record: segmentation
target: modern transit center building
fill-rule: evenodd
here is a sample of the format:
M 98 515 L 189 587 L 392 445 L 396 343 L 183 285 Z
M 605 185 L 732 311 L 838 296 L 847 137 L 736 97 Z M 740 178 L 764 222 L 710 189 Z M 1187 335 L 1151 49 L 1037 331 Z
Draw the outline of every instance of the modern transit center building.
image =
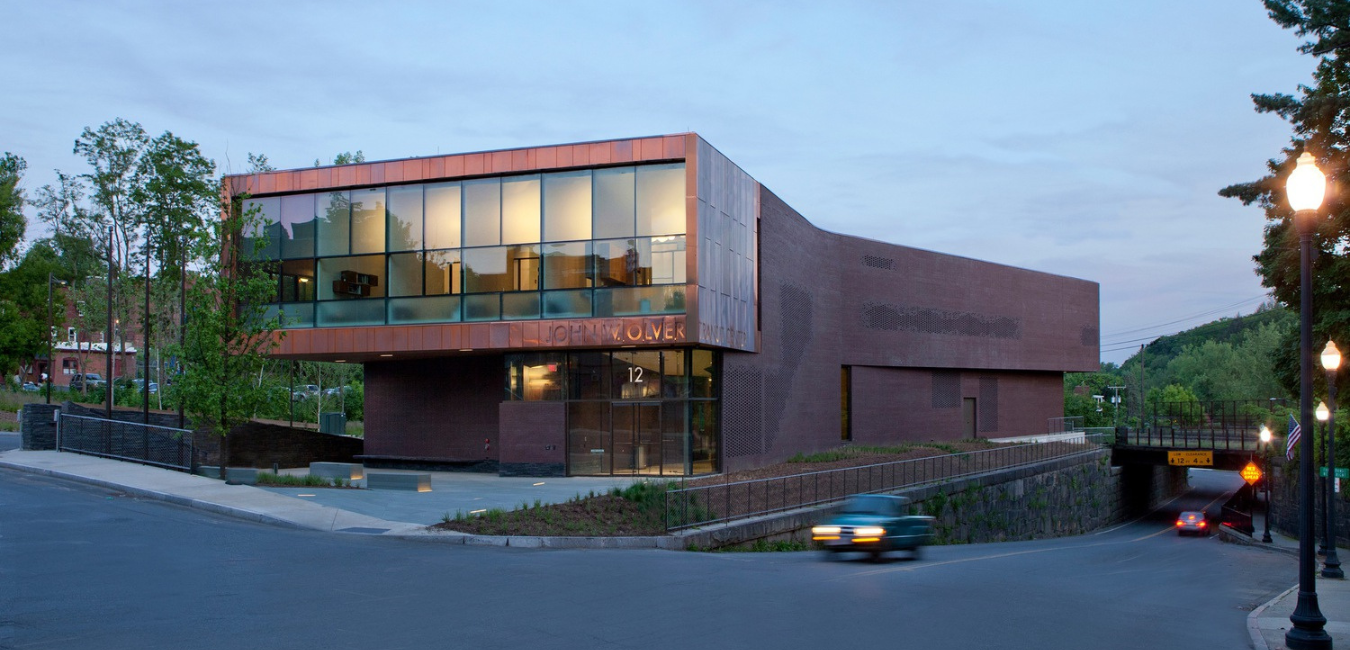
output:
M 365 378 L 365 461 L 370 465 L 475 466 L 509 475 L 602 475 L 691 476 L 756 467 L 844 444 L 875 445 L 1044 433 L 1050 420 L 1063 415 L 1063 372 L 1097 370 L 1099 353 L 1097 283 L 821 231 L 696 134 L 689 133 L 229 176 L 225 187 L 267 218 L 267 247 L 284 333 L 274 354 L 277 358 L 361 363 Z

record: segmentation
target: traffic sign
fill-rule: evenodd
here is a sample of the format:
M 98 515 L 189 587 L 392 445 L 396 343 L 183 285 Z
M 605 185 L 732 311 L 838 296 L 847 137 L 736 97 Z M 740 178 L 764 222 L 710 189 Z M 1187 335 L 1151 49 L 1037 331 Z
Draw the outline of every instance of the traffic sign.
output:
M 1213 451 L 1168 451 L 1168 461 L 1169 465 L 1178 466 L 1200 466 L 1213 467 Z
M 1350 467 L 1337 467 L 1335 470 L 1335 477 L 1342 479 L 1350 479 Z M 1328 475 L 1328 470 L 1326 466 L 1318 467 L 1319 477 L 1326 478 Z
M 1262 477 L 1262 473 L 1259 467 L 1253 462 L 1249 462 L 1241 471 L 1242 478 L 1250 485 L 1254 485 Z

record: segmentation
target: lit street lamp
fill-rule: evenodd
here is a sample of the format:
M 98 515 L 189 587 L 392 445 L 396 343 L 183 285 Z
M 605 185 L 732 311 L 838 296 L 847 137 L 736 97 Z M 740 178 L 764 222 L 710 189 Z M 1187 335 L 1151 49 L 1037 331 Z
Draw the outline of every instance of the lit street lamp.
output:
M 1299 237 L 1300 259 L 1300 422 L 1312 429 L 1312 318 L 1311 245 L 1312 223 L 1323 200 L 1326 187 L 1325 175 L 1317 168 L 1314 157 L 1305 151 L 1299 158 L 1295 169 L 1287 178 L 1286 193 L 1295 214 L 1294 223 Z M 1292 626 L 1286 633 L 1286 646 L 1295 650 L 1330 649 L 1333 641 L 1325 629 L 1326 619 L 1320 611 L 1316 591 L 1314 567 L 1315 561 L 1313 544 L 1316 536 L 1312 510 L 1314 499 L 1313 469 L 1314 459 L 1314 437 L 1309 430 L 1303 434 L 1300 442 L 1299 481 L 1299 584 L 1296 608 L 1290 616 Z
M 1333 341 L 1329 341 L 1321 354 L 1322 364 L 1327 373 L 1328 399 L 1331 403 L 1327 413 L 1326 454 L 1328 475 L 1325 481 L 1323 496 L 1323 518 L 1325 557 L 1323 569 L 1321 575 L 1325 578 L 1345 578 L 1336 550 L 1335 501 L 1334 495 L 1335 467 L 1335 426 L 1336 374 L 1341 361 L 1341 355 Z
M 1269 467 L 1269 446 L 1272 438 L 1272 434 L 1269 428 L 1263 424 L 1260 430 L 1260 441 L 1262 446 L 1263 470 L 1263 476 L 1266 494 L 1266 511 L 1264 519 L 1264 532 L 1262 540 L 1263 543 L 1273 543 L 1270 533 L 1271 497 Z

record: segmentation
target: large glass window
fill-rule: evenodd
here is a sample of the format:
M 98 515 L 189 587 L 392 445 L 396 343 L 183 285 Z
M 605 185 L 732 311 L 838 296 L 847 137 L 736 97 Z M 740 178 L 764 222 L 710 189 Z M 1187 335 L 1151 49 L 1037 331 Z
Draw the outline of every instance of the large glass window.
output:
M 393 251 L 418 250 L 422 248 L 423 236 L 423 185 L 418 185 L 390 187 L 388 191 L 388 250 Z
M 288 303 L 313 301 L 315 297 L 315 262 L 311 260 L 289 260 L 281 263 L 280 270 L 280 301 Z
M 594 170 L 594 220 L 593 237 L 597 239 L 624 237 L 632 237 L 635 233 L 635 168 L 631 167 Z
M 312 194 L 281 196 L 281 218 L 282 230 L 281 253 L 283 258 L 289 259 L 313 257 L 315 253 L 315 236 L 316 222 L 315 203 L 316 197 Z
M 591 267 L 591 242 L 572 242 L 570 243 L 553 243 L 544 245 L 544 289 L 555 289 L 586 288 L 593 286 L 593 273 Z
M 379 255 L 352 257 L 328 258 L 319 260 L 318 269 L 319 283 L 318 294 L 319 300 L 366 298 L 384 297 L 388 279 L 384 277 L 385 256 Z M 381 319 L 384 308 L 380 308 Z
M 419 296 L 423 294 L 423 274 L 424 262 L 422 253 L 402 253 L 389 255 L 388 284 L 388 292 L 390 296 Z
M 537 291 L 539 287 L 540 266 L 539 247 L 535 245 L 474 249 L 466 249 L 463 253 L 466 293 L 525 291 Z
M 388 301 L 388 324 L 408 324 L 456 322 L 460 320 L 460 298 L 455 296 L 430 296 L 426 297 L 393 298 Z
M 464 246 L 494 246 L 501 243 L 501 178 L 490 178 L 463 182 L 464 202 Z
M 386 243 L 385 230 L 386 226 L 385 193 L 384 187 L 351 191 L 351 213 L 352 217 L 351 248 L 352 254 L 379 253 L 384 252 Z
M 250 235 L 242 239 L 242 253 L 245 257 L 266 260 L 280 257 L 281 232 L 280 217 L 280 200 L 276 198 L 246 199 L 242 205 L 245 217 L 254 225 Z
M 526 244 L 539 242 L 541 225 L 540 182 L 539 175 L 522 177 L 514 177 L 502 179 L 501 191 L 502 211 L 502 244 Z
M 683 164 L 638 166 L 636 177 L 636 235 L 641 236 L 682 234 L 686 231 L 685 178 L 685 168 Z
M 591 239 L 592 225 L 592 173 L 588 170 L 548 174 L 543 175 L 544 209 L 544 241 L 567 241 Z
M 428 251 L 425 256 L 425 295 L 457 294 L 462 292 L 461 260 L 459 250 L 439 250 L 437 251 Z
M 350 253 L 351 230 L 350 225 L 351 207 L 347 191 L 325 193 L 318 196 L 316 206 L 318 219 L 317 238 L 317 256 L 346 255 Z
M 427 185 L 425 191 L 425 247 L 429 249 L 456 248 L 461 245 L 461 202 L 462 198 L 461 183 L 448 183 Z

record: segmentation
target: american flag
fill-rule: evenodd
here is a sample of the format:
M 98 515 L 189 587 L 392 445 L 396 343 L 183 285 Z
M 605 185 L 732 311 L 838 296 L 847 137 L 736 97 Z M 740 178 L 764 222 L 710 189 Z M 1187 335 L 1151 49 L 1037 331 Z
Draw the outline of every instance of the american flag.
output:
M 1301 436 L 1301 428 L 1299 424 L 1292 414 L 1289 416 L 1288 434 L 1287 438 L 1286 457 L 1289 460 L 1293 460 L 1297 444 Z

